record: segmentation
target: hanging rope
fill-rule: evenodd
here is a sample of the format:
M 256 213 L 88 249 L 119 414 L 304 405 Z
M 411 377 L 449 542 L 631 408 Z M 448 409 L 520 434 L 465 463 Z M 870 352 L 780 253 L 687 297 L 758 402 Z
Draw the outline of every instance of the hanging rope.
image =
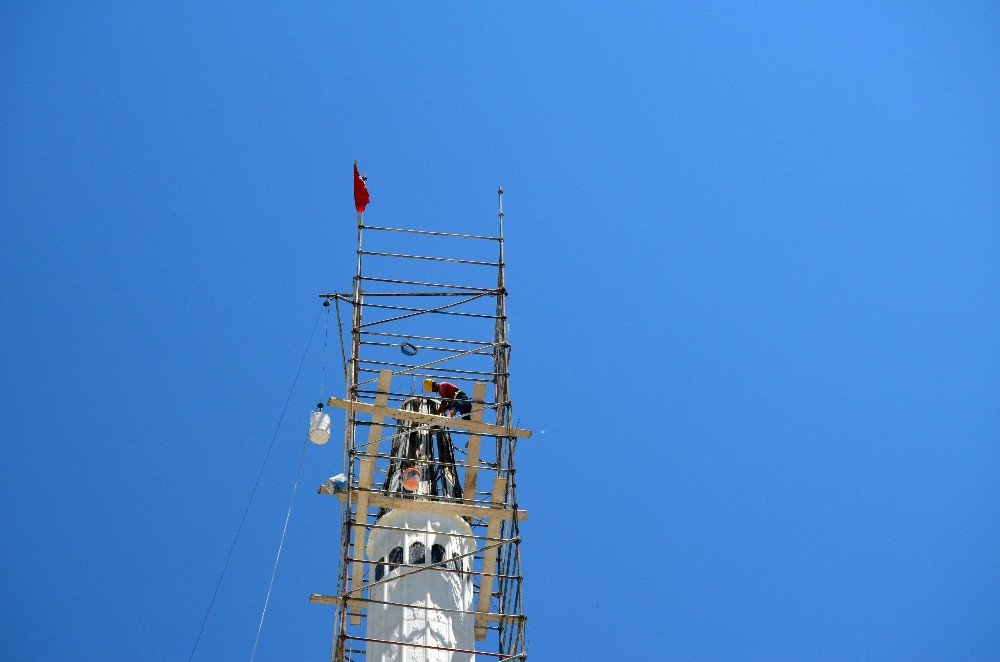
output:
M 321 359 L 321 375 L 320 398 L 320 403 L 321 407 L 325 396 L 325 374 L 327 359 L 327 351 L 329 331 L 329 300 L 324 303 L 324 310 L 327 316 L 326 322 L 324 326 L 324 341 Z
M 189 657 L 189 662 L 193 659 L 228 567 L 252 503 L 259 486 L 263 473 L 272 450 L 296 385 L 320 320 L 322 310 L 316 319 L 294 377 L 293 382 L 286 399 L 260 469 L 246 505 L 218 581 L 216 585 Z
M 308 441 L 306 439 L 303 444 L 292 488 L 283 528 L 270 580 L 260 618 L 253 648 L 250 657 L 250 662 L 253 662 L 259 642 L 275 579 L 287 533 L 287 531 L 300 477 Z M 324 305 L 327 321 L 324 327 L 324 340 L 321 363 L 320 408 L 325 392 L 325 375 L 329 329 L 329 303 L 325 301 Z
M 281 537 L 276 556 L 259 623 L 253 648 L 249 661 L 253 662 L 260 638 L 264 621 L 268 606 L 285 540 L 302 467 L 305 453 L 308 443 L 308 439 L 303 444 L 289 502 Z
M 334 299 L 337 316 L 338 328 L 344 373 L 345 381 L 345 386 L 351 384 L 348 375 L 348 368 L 346 356 L 346 352 L 344 342 L 344 336 L 339 305 L 339 297 Z

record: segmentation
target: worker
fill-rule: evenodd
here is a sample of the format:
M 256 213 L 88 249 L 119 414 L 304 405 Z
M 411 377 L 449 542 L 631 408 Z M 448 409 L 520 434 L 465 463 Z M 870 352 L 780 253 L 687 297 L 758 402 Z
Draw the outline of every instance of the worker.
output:
M 423 380 L 423 386 L 426 391 L 430 393 L 438 393 L 442 399 L 438 411 L 438 415 L 443 415 L 450 410 L 457 412 L 464 420 L 470 420 L 471 416 L 472 402 L 464 392 L 454 384 L 447 382 L 437 382 L 430 378 Z

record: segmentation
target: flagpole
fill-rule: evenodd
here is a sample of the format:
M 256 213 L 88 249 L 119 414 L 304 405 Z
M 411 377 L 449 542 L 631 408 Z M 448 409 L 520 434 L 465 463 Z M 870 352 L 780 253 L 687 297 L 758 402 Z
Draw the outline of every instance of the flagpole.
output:
M 353 400 L 357 399 L 356 385 L 358 380 L 358 374 L 357 359 L 360 337 L 361 311 L 361 280 L 362 266 L 363 212 L 357 212 L 357 270 L 354 279 L 352 297 L 353 310 L 352 321 L 352 350 L 350 372 L 351 382 L 348 386 L 349 390 L 349 397 Z M 349 446 L 353 451 L 354 443 L 351 437 Z
M 363 212 L 358 211 L 357 216 L 357 269 L 353 280 L 352 297 L 352 325 L 351 332 L 352 342 L 348 382 L 345 386 L 350 400 L 357 400 L 358 367 L 357 360 L 360 345 L 361 307 L 361 288 Z M 356 412 L 350 410 L 345 417 L 344 465 L 348 476 L 348 486 L 352 485 L 355 479 L 353 462 L 351 458 L 355 447 L 354 433 L 356 426 Z M 340 662 L 346 659 L 346 630 L 349 607 L 345 604 L 338 608 L 339 628 L 340 635 L 334 643 L 333 658 Z M 350 501 L 344 503 L 342 536 L 350 536 L 351 527 L 345 525 L 350 519 Z M 340 578 L 342 595 L 347 593 L 348 571 L 344 569 Z M 355 159 L 354 167 L 357 174 L 357 163 Z
M 360 339 L 361 309 L 361 289 L 362 257 L 363 211 L 365 202 L 358 207 L 358 192 L 357 185 L 359 176 L 364 188 L 364 178 L 359 175 L 356 158 L 354 162 L 355 192 L 355 203 L 357 208 L 357 270 L 355 274 L 352 300 L 354 309 L 352 332 L 351 380 L 349 396 L 352 400 L 357 399 L 356 386 L 358 379 L 358 372 L 357 361 Z M 353 439 L 351 439 L 351 448 L 353 451 Z
M 354 278 L 352 300 L 353 307 L 352 324 L 352 343 L 350 379 L 348 386 L 348 393 L 351 400 L 357 400 L 357 388 L 359 373 L 357 358 L 360 350 L 360 333 L 362 313 L 362 291 L 361 282 L 362 278 L 363 234 L 363 213 L 369 199 L 364 177 L 359 174 L 356 159 L 354 165 L 354 195 L 357 214 L 357 270 Z M 350 429 L 345 435 L 345 451 L 354 449 L 354 422 L 355 416 L 352 411 L 348 421 Z

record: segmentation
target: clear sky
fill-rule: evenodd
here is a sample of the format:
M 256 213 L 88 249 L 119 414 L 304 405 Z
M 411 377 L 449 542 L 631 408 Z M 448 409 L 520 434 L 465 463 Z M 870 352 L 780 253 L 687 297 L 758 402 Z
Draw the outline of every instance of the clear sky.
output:
M 0 8 L 0 523 L 0 657 L 11 660 L 186 660 L 319 311 L 318 292 L 349 288 L 355 237 L 350 172 L 355 157 L 369 176 L 371 223 L 458 231 L 494 229 L 497 184 L 505 187 L 514 416 L 537 435 L 519 446 L 519 497 L 532 517 L 522 530 L 529 651 L 534 660 L 999 659 L 1000 632 L 1000 11 L 994 2 L 866 3 L 382 3 L 4 3 Z M 311 405 L 325 395 L 343 393 L 330 317 L 322 319 L 195 659 L 238 660 L 249 658 Z M 339 509 L 314 488 L 342 467 L 337 439 L 324 448 L 309 446 L 258 660 L 328 659 L 333 611 L 306 603 L 309 593 L 335 592 Z

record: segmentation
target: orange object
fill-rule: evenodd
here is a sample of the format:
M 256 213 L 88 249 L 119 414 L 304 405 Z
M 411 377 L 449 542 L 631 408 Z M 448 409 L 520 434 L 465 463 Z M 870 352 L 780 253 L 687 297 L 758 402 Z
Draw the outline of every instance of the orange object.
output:
M 412 467 L 403 471 L 402 478 L 402 484 L 405 489 L 414 493 L 420 487 L 421 474 L 420 470 L 414 467 Z

